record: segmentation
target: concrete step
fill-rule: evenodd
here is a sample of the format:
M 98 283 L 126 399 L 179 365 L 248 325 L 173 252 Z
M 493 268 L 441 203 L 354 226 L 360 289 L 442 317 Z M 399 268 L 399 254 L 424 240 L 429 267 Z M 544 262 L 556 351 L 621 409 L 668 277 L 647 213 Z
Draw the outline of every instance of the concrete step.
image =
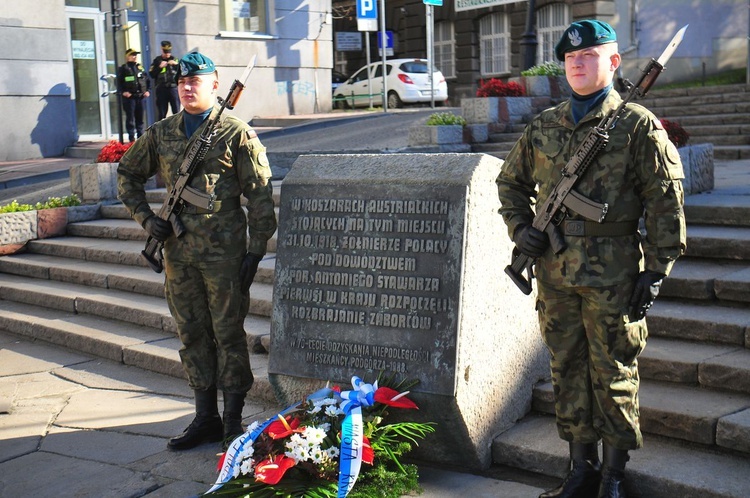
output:
M 648 314 L 647 322 L 650 336 L 697 341 L 712 344 L 724 344 L 750 348 L 750 309 L 744 306 L 734 307 L 681 299 L 677 300 L 667 298 L 657 299 Z
M 642 432 L 667 438 L 698 443 L 715 450 L 739 451 L 745 453 L 750 457 L 750 396 L 744 393 L 722 392 L 680 384 L 642 379 L 639 392 L 640 406 L 640 423 Z M 552 383 L 546 382 L 536 386 L 534 390 L 533 409 L 539 412 L 554 415 L 554 400 Z
M 0 329 L 33 339 L 39 340 L 146 370 L 185 379 L 179 355 L 181 343 L 174 335 L 152 327 L 138 325 L 104 317 L 76 313 L 11 301 L 3 301 L 0 310 Z M 255 382 L 248 396 L 265 402 L 276 403 L 267 375 L 268 354 L 254 354 L 251 349 L 251 361 Z M 248 332 L 248 345 L 253 346 L 256 337 Z
M 725 390 L 750 395 L 750 350 L 740 346 L 708 344 L 677 339 L 669 339 L 658 337 L 651 337 L 646 348 L 639 358 L 639 373 L 642 379 L 647 379 L 699 386 L 710 389 Z
M 687 95 L 693 97 L 705 95 L 719 94 L 723 93 L 738 94 L 746 93 L 750 92 L 750 85 L 740 83 L 738 84 L 701 86 L 699 87 L 689 87 L 665 89 L 658 86 L 654 87 L 648 94 L 647 100 L 649 98 L 657 100 L 664 98 Z
M 713 192 L 699 195 L 691 195 L 686 197 L 684 207 L 686 219 L 689 224 L 718 225 L 741 227 L 750 227 L 750 196 L 744 195 L 721 194 Z
M 691 224 L 688 228 L 687 234 L 688 238 L 686 256 L 697 257 L 742 260 L 750 260 L 750 229 L 743 227 L 729 227 L 698 224 Z
M 73 313 L 86 314 L 107 318 L 117 319 L 129 323 L 150 327 L 175 334 L 176 329 L 164 298 L 150 295 L 116 289 L 91 286 L 67 282 L 0 273 L 0 299 L 8 301 L 32 304 Z M 257 282 L 250 289 L 250 315 L 267 318 L 271 316 L 272 304 L 272 285 Z M 249 316 L 249 327 L 253 327 L 253 317 Z
M 733 160 L 750 159 L 750 146 L 737 145 L 739 146 L 714 146 L 714 160 Z
M 646 434 L 643 449 L 630 452 L 630 460 L 626 469 L 626 490 L 629 496 L 636 498 L 747 498 L 750 459 L 738 455 L 718 453 L 700 446 L 662 439 Z M 508 430 L 495 438 L 492 444 L 493 459 L 496 463 L 547 475 L 552 475 L 563 478 L 568 472 L 568 444 L 558 438 L 554 417 L 547 415 L 528 416 Z
M 750 262 L 742 262 L 727 260 L 711 260 L 687 257 L 682 257 L 676 262 L 668 278 L 664 281 L 660 293 L 661 298 L 666 297 L 710 301 L 750 302 Z
M 697 127 L 710 126 L 732 125 L 736 127 L 747 125 L 750 121 L 750 113 L 711 114 L 702 114 L 698 112 L 694 115 L 685 115 L 673 120 L 687 129 L 692 130 Z

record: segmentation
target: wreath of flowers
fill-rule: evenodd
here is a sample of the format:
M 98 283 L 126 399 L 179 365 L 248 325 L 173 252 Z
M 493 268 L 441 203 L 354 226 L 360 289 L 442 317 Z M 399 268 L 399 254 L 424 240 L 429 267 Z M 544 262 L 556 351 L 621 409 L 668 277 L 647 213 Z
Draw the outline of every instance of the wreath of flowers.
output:
M 417 405 L 405 396 L 417 382 L 394 382 L 393 378 L 380 378 L 371 385 L 354 375 L 351 390 L 343 391 L 337 386 L 324 388 L 308 396 L 305 401 L 289 407 L 264 422 L 254 421 L 244 434 L 234 440 L 218 462 L 219 475 L 213 487 L 205 493 L 209 496 L 239 496 L 251 498 L 282 497 L 333 498 L 369 498 L 373 497 L 396 498 L 419 488 L 416 465 L 400 463 L 400 458 L 422 439 L 435 430 L 433 423 L 404 422 L 385 423 L 389 408 L 418 409 Z

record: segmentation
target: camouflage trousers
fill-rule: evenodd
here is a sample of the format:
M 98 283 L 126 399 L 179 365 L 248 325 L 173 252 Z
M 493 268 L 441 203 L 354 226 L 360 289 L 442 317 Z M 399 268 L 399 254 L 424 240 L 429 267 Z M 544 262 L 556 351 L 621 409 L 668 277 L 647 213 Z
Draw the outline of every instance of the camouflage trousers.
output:
M 249 307 L 249 294 L 240 291 L 238 278 L 242 258 L 225 261 L 188 263 L 167 260 L 165 265 L 166 279 L 166 296 L 170 311 L 175 321 L 182 346 L 179 353 L 192 390 L 204 390 L 215 387 L 227 393 L 247 394 L 253 382 L 244 323 Z
M 608 287 L 594 288 L 587 287 L 559 288 L 538 282 L 538 313 L 543 339 L 551 354 L 550 365 L 555 398 L 556 419 L 559 436 L 566 441 L 590 444 L 601 439 L 606 443 L 623 451 L 642 447 L 642 436 L 639 425 L 639 379 L 637 358 L 646 345 L 647 331 L 645 319 L 631 322 L 628 316 L 628 303 L 633 287 L 632 283 Z

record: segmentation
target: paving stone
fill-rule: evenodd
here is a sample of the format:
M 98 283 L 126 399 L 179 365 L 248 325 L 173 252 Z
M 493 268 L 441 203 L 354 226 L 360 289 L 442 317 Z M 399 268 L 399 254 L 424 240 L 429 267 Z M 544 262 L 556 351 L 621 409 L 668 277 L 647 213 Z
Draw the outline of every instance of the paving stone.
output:
M 163 451 L 165 446 L 164 438 L 158 437 L 153 437 L 109 431 L 72 429 L 66 428 L 52 427 L 47 435 L 43 439 L 40 449 L 47 452 L 83 459 L 90 459 L 106 463 L 118 465 L 125 465 Z
M 645 349 L 638 359 L 639 367 L 639 373 L 642 379 L 649 379 L 690 384 L 697 384 L 699 379 L 699 365 L 716 357 L 739 349 L 735 346 L 710 345 L 692 342 L 653 337 L 649 339 Z
M 746 267 L 744 270 L 730 273 L 717 278 L 714 283 L 714 288 L 717 298 L 723 300 L 734 301 L 746 303 L 750 302 L 750 268 Z
M 743 349 L 717 356 L 702 362 L 699 368 L 699 381 L 702 386 L 729 390 L 746 394 L 750 394 L 750 350 L 743 348 Z
M 721 418 L 718 423 L 717 428 L 717 445 L 750 454 L 750 408 Z

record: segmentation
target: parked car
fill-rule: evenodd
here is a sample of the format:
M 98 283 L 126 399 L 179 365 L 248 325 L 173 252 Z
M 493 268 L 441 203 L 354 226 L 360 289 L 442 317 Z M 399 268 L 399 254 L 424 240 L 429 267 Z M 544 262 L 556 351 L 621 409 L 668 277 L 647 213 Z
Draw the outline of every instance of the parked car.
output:
M 421 59 L 394 59 L 386 61 L 387 103 L 389 108 L 399 108 L 405 103 L 431 102 L 428 60 Z M 373 105 L 382 105 L 381 95 L 382 91 L 382 62 L 377 62 L 361 68 L 350 78 L 335 89 L 333 105 L 337 108 L 348 107 L 369 106 L 371 93 Z M 440 71 L 435 69 L 433 75 L 433 81 L 434 101 L 440 105 L 448 99 L 447 85 L 445 79 Z M 372 86 L 368 88 L 368 72 L 370 76 L 370 82 Z
M 338 71 L 333 70 L 331 75 L 332 85 L 332 90 L 335 91 L 338 86 L 347 81 L 348 77 L 344 74 Z

